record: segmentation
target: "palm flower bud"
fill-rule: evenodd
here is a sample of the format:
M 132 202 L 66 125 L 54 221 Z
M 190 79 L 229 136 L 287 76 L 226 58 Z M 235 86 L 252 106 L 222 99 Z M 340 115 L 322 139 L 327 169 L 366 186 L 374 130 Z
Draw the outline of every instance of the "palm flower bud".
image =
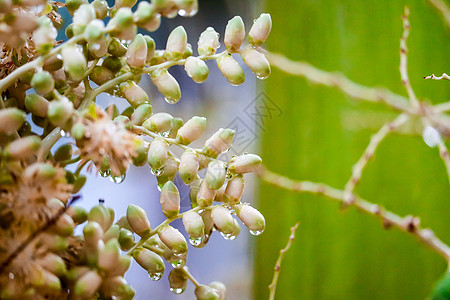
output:
M 181 97 L 181 92 L 180 87 L 178 83 L 174 77 L 165 69 L 159 69 L 151 73 L 151 78 L 153 82 L 158 89 L 159 92 L 164 96 L 166 101 L 172 104 L 178 102 Z
M 53 78 L 49 72 L 45 71 L 40 71 L 33 75 L 31 82 L 31 86 L 34 88 L 37 93 L 43 96 L 45 96 L 49 94 L 53 91 L 54 87 L 54 82 Z
M 146 62 L 149 63 L 150 63 L 151 60 L 155 53 L 155 50 L 156 46 L 154 41 L 150 36 L 146 35 L 144 37 L 147 44 L 147 55 Z
M 220 300 L 222 299 L 220 295 L 219 291 L 212 287 L 205 285 L 200 285 L 196 287 L 195 291 L 195 295 L 197 300 Z
M 98 241 L 102 239 L 104 235 L 104 232 L 100 224 L 94 221 L 89 221 L 83 229 L 83 232 L 84 238 L 87 244 L 91 246 L 94 246 L 98 244 Z
M 50 102 L 48 110 L 48 117 L 51 123 L 57 126 L 62 126 L 71 118 L 74 111 L 73 104 L 66 97 L 62 97 L 61 99 Z
M 185 229 L 188 234 L 189 234 L 190 238 L 195 240 L 199 238 L 203 238 L 205 234 L 205 225 L 202 218 L 198 213 L 193 211 L 189 211 L 184 214 L 182 220 Z
M 145 39 L 142 34 L 137 34 L 132 43 L 129 45 L 126 53 L 127 63 L 130 67 L 135 68 L 141 68 L 145 66 L 145 64 L 147 57 L 147 43 Z
M 84 185 L 87 179 L 86 176 L 82 175 L 77 175 L 75 181 L 73 184 L 73 188 L 72 193 L 74 194 L 80 191 L 81 189 Z
M 25 116 L 26 116 L 24 112 L 16 108 L 8 108 L 0 110 L 0 132 L 3 133 L 9 134 L 13 133 L 19 129 L 21 127 L 25 120 Z
M 234 223 L 233 218 L 229 210 L 226 208 L 222 206 L 216 206 L 212 209 L 211 216 L 215 225 L 220 232 L 225 235 L 231 234 L 233 232 L 234 228 Z
M 149 145 L 148 143 L 141 139 L 136 139 L 135 142 L 135 155 L 133 155 L 132 159 L 132 163 L 136 166 L 144 166 L 147 162 L 147 160 Z
M 258 235 L 262 233 L 264 231 L 265 227 L 265 219 L 263 215 L 256 209 L 252 207 L 249 205 L 241 204 L 236 207 L 236 211 L 237 215 L 245 225 L 249 228 L 250 232 L 254 235 Z
M 107 1 L 103 0 L 96 0 L 91 3 L 96 13 L 96 16 L 97 18 L 102 20 L 103 19 L 107 16 L 108 12 L 108 5 Z
M 206 118 L 202 117 L 194 116 L 183 125 L 178 131 L 176 138 L 177 143 L 184 144 L 182 145 L 187 145 L 191 143 L 193 141 L 199 138 L 203 133 L 206 127 Z
M 116 223 L 120 228 L 124 228 L 128 230 L 132 231 L 131 226 L 130 226 L 126 217 L 127 216 L 122 216 Z
M 214 281 L 207 285 L 215 289 L 219 292 L 220 296 L 220 299 L 225 299 L 226 297 L 226 287 L 223 283 L 218 281 Z
M 127 51 L 127 48 L 116 38 L 112 38 L 112 39 L 108 47 L 108 53 L 116 57 L 121 57 L 125 55 Z
M 264 43 L 270 33 L 272 25 L 272 22 L 270 14 L 264 13 L 263 13 L 255 20 L 249 32 L 248 37 L 249 43 L 256 46 L 259 46 Z
M 239 203 L 243 193 L 244 187 L 244 179 L 242 175 L 237 175 L 228 181 L 224 194 L 224 202 L 228 204 L 237 204 Z
M 68 214 L 64 213 L 57 219 L 57 220 L 55 224 L 52 227 L 52 231 L 62 236 L 67 236 L 72 235 L 75 225 L 74 221 L 73 220 Z
M 180 59 L 185 51 L 187 44 L 187 35 L 185 30 L 183 26 L 178 26 L 171 32 L 168 38 L 164 55 L 167 60 L 176 60 Z
M 188 76 L 192 78 L 194 82 L 198 83 L 202 83 L 203 82 L 208 78 L 209 70 L 205 62 L 197 57 L 191 57 L 193 56 L 189 57 L 188 57 L 185 63 L 185 70 Z
M 163 227 L 159 232 L 158 230 L 158 235 L 161 240 L 167 247 L 173 251 L 175 255 L 182 254 L 186 252 L 187 252 L 188 248 L 187 243 L 184 237 L 180 232 L 180 231 L 168 225 Z
M 130 204 L 127 209 L 127 210 L 126 214 L 128 223 L 133 231 L 141 237 L 145 236 L 150 233 L 151 229 L 150 224 L 149 218 L 148 220 L 147 213 L 141 207 L 131 204 Z
M 96 14 L 95 10 L 93 6 L 88 4 L 82 4 L 75 12 L 73 18 L 73 31 L 75 35 L 79 35 L 79 34 L 83 33 L 87 25 L 91 23 L 96 18 Z
M 83 4 L 88 4 L 88 0 L 66 0 L 65 2 L 67 10 L 68 10 L 71 15 Z
M 141 249 L 134 251 L 132 255 L 138 264 L 148 272 L 151 279 L 156 281 L 160 279 L 164 273 L 165 267 L 164 262 L 161 257 L 157 254 L 145 248 L 141 248 Z
M 196 198 L 198 206 L 203 207 L 207 206 L 211 206 L 215 197 L 217 191 L 209 188 L 206 180 L 204 179 L 201 184 Z
M 178 131 L 183 125 L 183 120 L 180 118 L 173 118 L 171 121 L 171 128 L 170 132 L 168 136 L 170 138 L 176 138 Z
M 137 0 L 119 0 L 115 1 L 115 6 L 113 7 L 118 8 L 123 7 L 127 7 L 131 8 L 136 4 Z
M 131 123 L 134 125 L 142 125 L 145 120 L 149 118 L 152 112 L 152 106 L 149 104 L 141 104 L 135 109 L 131 116 Z
M 160 201 L 161 207 L 164 214 L 167 218 L 171 218 L 179 214 L 180 208 L 180 195 L 178 189 L 172 181 L 167 181 L 164 185 L 161 190 Z
M 46 234 L 41 234 L 39 237 L 39 242 L 43 245 L 49 249 L 47 250 L 54 252 L 59 251 L 63 251 L 67 249 L 69 245 L 67 239 L 58 235 L 48 233 Z
M 214 227 L 214 222 L 211 215 L 211 209 L 204 209 L 200 214 L 205 225 L 205 230 L 204 228 L 205 233 L 205 237 L 202 242 L 203 245 L 202 246 L 206 245 L 207 242 L 213 231 Z
M 190 150 L 186 150 L 181 156 L 180 160 L 179 173 L 180 176 L 182 180 L 185 184 L 189 184 L 193 182 L 197 177 L 197 173 L 199 168 L 199 162 L 198 157 L 195 151 Z
M 238 52 L 242 42 L 245 37 L 245 29 L 243 21 L 240 16 L 236 16 L 228 21 L 225 31 L 224 39 L 224 43 L 228 52 Z
M 92 21 L 86 26 L 84 33 L 86 40 L 89 44 L 93 44 L 98 43 L 101 41 L 104 36 L 104 32 L 105 28 L 104 23 L 100 20 L 96 19 Z
M 244 71 L 238 62 L 230 55 L 226 55 L 218 58 L 217 61 L 218 66 L 223 75 L 232 85 L 236 86 L 242 84 L 245 80 L 245 76 Z
M 67 274 L 67 270 L 66 265 L 64 261 L 61 257 L 57 255 L 52 253 L 47 253 L 44 257 L 39 259 L 39 265 L 43 267 L 43 268 L 56 275 L 59 277 L 65 276 Z
M 271 70 L 270 65 L 264 54 L 260 53 L 260 52 L 253 48 L 249 48 L 241 52 L 241 53 L 244 63 L 249 67 L 252 72 L 256 74 L 257 78 L 261 79 L 265 79 L 271 74 Z
M 134 14 L 134 19 L 137 25 L 151 32 L 152 32 L 158 29 L 160 25 L 161 21 L 161 15 L 155 11 L 153 5 L 147 2 L 141 1 L 138 5 L 136 12 Z
M 155 173 L 157 177 L 158 186 L 160 189 L 169 181 L 173 181 L 178 171 L 179 161 L 176 157 L 172 156 L 169 156 L 164 167 L 163 168 L 161 173 L 160 170 L 155 171 L 160 174 Z M 152 172 L 154 171 L 153 169 Z
M 124 95 L 125 99 L 134 107 L 138 107 L 140 105 L 145 103 L 149 103 L 149 99 L 147 93 L 139 86 L 133 81 L 128 81 L 120 85 L 120 89 Z
M 43 66 L 43 69 L 47 71 L 52 72 L 56 71 L 62 68 L 63 66 L 63 62 L 59 55 L 53 55 L 46 59 Z M 58 81 L 59 78 L 53 74 L 55 81 Z
M 89 79 L 91 80 L 98 85 L 101 85 L 114 78 L 114 73 L 110 70 L 102 66 L 95 66 L 91 73 L 89 75 Z
M 12 142 L 6 147 L 5 151 L 5 155 L 9 158 L 15 160 L 29 159 L 32 155 L 36 154 L 40 147 L 41 143 L 41 139 L 37 136 L 29 136 L 23 138 L 17 139 Z
M 113 56 L 107 56 L 103 61 L 101 66 L 106 68 L 110 70 L 111 72 L 115 74 L 120 71 L 120 70 L 122 67 L 122 63 L 120 58 Z M 115 117 L 114 115 L 113 117 Z
M 156 172 L 165 166 L 168 156 L 168 148 L 169 146 L 164 140 L 160 139 L 156 139 L 151 142 L 150 147 L 148 153 L 148 162 L 154 172 Z
M 30 94 L 26 96 L 25 101 L 25 106 L 29 112 L 30 111 L 33 114 L 40 117 L 46 117 L 48 112 L 49 101 L 43 97 L 36 94 Z
M 188 282 L 188 278 L 184 271 L 180 269 L 175 268 L 170 271 L 168 279 L 170 284 L 170 289 L 173 293 L 178 294 L 180 294 L 184 292 L 187 286 Z
M 60 291 L 61 289 L 61 283 L 58 277 L 56 276 L 52 273 L 42 268 L 36 267 L 32 269 L 32 270 L 28 276 L 29 276 L 29 280 L 32 285 L 37 287 L 54 291 Z
M 240 174 L 246 173 L 253 172 L 259 167 L 262 161 L 260 157 L 258 155 L 252 154 L 244 154 L 232 158 L 229 162 L 228 166 L 228 170 L 235 173 Z
M 189 57 L 193 55 L 193 51 L 192 46 L 189 42 L 188 44 L 187 42 L 186 47 L 183 53 L 182 57 L 183 59 L 187 59 Z
M 122 251 L 127 251 L 133 247 L 135 243 L 134 240 L 134 236 L 132 232 L 127 229 L 123 228 L 121 228 L 119 234 L 118 242 Z
M 204 146 L 203 151 L 206 155 L 215 158 L 221 153 L 225 152 L 231 147 L 235 132 L 234 130 L 221 128 L 215 133 L 206 141 Z
M 194 208 L 198 206 L 197 199 L 198 192 L 199 192 L 202 181 L 202 179 L 201 179 L 197 176 L 189 185 L 190 190 L 189 194 L 191 207 Z
M 208 166 L 205 178 L 208 188 L 215 190 L 218 190 L 224 184 L 226 175 L 226 169 L 224 163 L 220 161 L 214 160 L 216 161 L 211 161 L 208 165 Z
M 116 239 L 116 241 L 119 237 L 120 229 L 119 225 L 115 224 L 114 224 L 105 232 L 104 237 L 104 239 L 102 239 L 106 242 L 112 239 Z
M 99 254 L 98 261 L 98 266 L 102 269 L 108 271 L 115 269 L 118 263 L 120 255 L 119 244 L 117 240 L 118 239 L 110 239 L 106 244 L 104 249 L 101 250 Z
M 149 117 L 143 124 L 143 127 L 153 132 L 158 132 L 162 133 L 166 132 L 170 130 L 172 126 L 171 122 L 173 118 L 170 114 L 166 113 L 157 113 Z
M 39 26 L 33 33 L 33 40 L 36 46 L 36 49 L 40 55 L 44 55 L 48 53 L 53 47 L 55 43 L 57 35 L 57 31 L 53 25 L 52 21 L 46 16 L 41 16 L 38 20 Z
M 87 211 L 83 208 L 78 206 L 70 206 L 67 210 L 66 212 L 73 220 L 75 224 L 80 224 L 85 222 L 86 220 L 87 222 L 88 215 Z
M 212 27 L 208 27 L 200 36 L 198 43 L 198 53 L 203 56 L 215 54 L 217 49 L 219 46 L 219 34 Z
M 104 291 L 107 298 L 115 298 L 119 299 L 128 300 L 134 299 L 135 291 L 127 282 L 122 276 L 117 276 L 113 277 L 109 277 L 103 280 L 102 285 L 102 291 Z
M 86 273 L 77 280 L 74 287 L 74 291 L 75 295 L 82 298 L 83 299 L 87 299 L 92 297 L 100 286 L 102 279 L 98 273 L 94 271 L 87 271 Z
M 80 81 L 84 78 L 84 76 L 87 66 L 86 57 L 75 47 L 69 46 L 65 46 L 62 50 L 61 54 L 63 58 L 64 65 L 64 69 L 69 79 L 75 82 Z
M 131 9 L 126 7 L 120 7 L 114 17 L 110 20 L 106 27 L 107 31 L 109 31 L 111 35 L 115 36 L 132 27 L 133 27 L 133 15 Z
M 85 134 L 86 130 L 86 126 L 84 124 L 80 123 L 77 123 L 73 125 L 71 131 L 71 135 L 74 139 L 79 140 L 83 138 Z

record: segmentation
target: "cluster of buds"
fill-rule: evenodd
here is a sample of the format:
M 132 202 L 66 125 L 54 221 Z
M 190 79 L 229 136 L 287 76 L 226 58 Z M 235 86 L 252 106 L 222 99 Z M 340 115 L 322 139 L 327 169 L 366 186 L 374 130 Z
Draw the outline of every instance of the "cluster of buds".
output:
M 168 69 L 175 65 L 183 65 L 187 75 L 197 84 L 206 81 L 210 71 L 204 60 L 215 60 L 221 72 L 232 85 L 239 85 L 245 81 L 244 71 L 232 55 L 240 55 L 247 66 L 261 79 L 270 75 L 270 67 L 260 47 L 270 33 L 271 25 L 270 14 L 261 14 L 248 33 L 248 44 L 242 47 L 246 35 L 242 19 L 236 16 L 228 22 L 223 39 L 226 50 L 218 54 L 219 34 L 210 26 L 200 35 L 196 49 L 189 44 L 186 30 L 181 26 L 174 29 L 167 38 L 165 49 L 157 50 L 155 42 L 149 35 L 137 33 L 139 27 L 151 31 L 158 30 L 162 17 L 193 16 L 198 10 L 197 0 L 167 0 L 141 1 L 134 10 L 137 0 L 117 0 L 111 8 L 105 0 L 68 0 L 63 4 L 38 0 L 0 0 L 0 87 L 1 98 L 0 122 L 0 242 L 0 299 L 38 299 L 42 298 L 97 299 L 133 299 L 134 291 L 123 278 L 133 258 L 155 280 L 160 280 L 165 270 L 165 260 L 173 266 L 169 274 L 170 290 L 177 294 L 184 292 L 190 277 L 186 265 L 189 245 L 199 248 L 206 245 L 213 231 L 218 231 L 227 239 L 234 239 L 240 232 L 240 222 L 256 236 L 265 229 L 264 216 L 242 200 L 244 185 L 244 174 L 254 172 L 261 163 L 260 156 L 246 153 L 222 162 L 217 157 L 231 148 L 235 131 L 221 128 L 205 141 L 201 150 L 189 146 L 202 136 L 206 128 L 206 118 L 195 116 L 186 121 L 163 112 L 153 113 L 149 95 L 138 85 L 142 74 L 147 74 L 168 103 L 177 103 L 181 97 L 181 88 Z M 71 205 L 70 197 L 82 188 L 87 178 L 80 172 L 87 163 L 89 170 L 96 168 L 101 175 L 117 183 L 122 182 L 130 165 L 142 166 L 148 163 L 158 182 L 161 210 L 168 219 L 152 230 L 146 211 L 131 203 L 125 216 L 114 223 L 114 211 L 100 204 L 88 211 Z M 213 282 L 207 285 L 196 284 L 195 294 L 198 299 L 224 299 L 226 290 L 222 283 Z M 129 107 L 120 112 L 114 103 L 105 109 L 94 104 L 95 97 L 102 91 L 128 100 Z M 74 18 L 65 31 L 68 41 L 57 46 L 57 31 L 63 22 L 56 10 L 64 6 Z M 190 189 L 191 210 L 180 212 L 181 195 L 174 181 L 177 174 Z M 180 217 L 189 239 L 169 223 Z M 71 140 L 50 151 L 61 135 Z M 74 236 L 74 227 L 84 224 L 83 235 Z M 184 151 L 178 158 L 170 147 L 181 147 Z M 69 171 L 64 167 L 78 162 L 77 170 Z

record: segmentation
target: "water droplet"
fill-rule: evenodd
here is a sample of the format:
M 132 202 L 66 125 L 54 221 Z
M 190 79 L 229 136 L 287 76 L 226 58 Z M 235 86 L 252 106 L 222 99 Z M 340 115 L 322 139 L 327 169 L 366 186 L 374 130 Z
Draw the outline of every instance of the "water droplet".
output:
M 187 16 L 187 11 L 183 9 L 181 9 L 178 11 L 178 15 L 183 17 L 186 16 Z
M 183 266 L 184 264 L 184 260 L 182 259 L 177 259 L 179 260 L 175 260 L 171 261 L 171 265 L 175 268 L 179 268 Z
M 185 290 L 186 289 L 180 288 L 170 288 L 170 291 L 176 294 L 182 294 Z
M 220 48 L 221 45 L 219 41 L 218 43 L 217 41 L 216 48 Z
M 13 273 L 11 272 L 9 272 L 8 276 L 10 279 L 14 279 L 15 277 Z
M 263 231 L 250 230 L 250 233 L 255 236 L 259 236 L 258 235 L 262 234 Z
M 100 176 L 105 177 L 105 178 L 109 176 L 110 176 L 110 170 L 99 170 L 98 172 Z
M 222 232 L 219 233 L 227 240 L 233 240 L 237 237 L 231 233 L 230 234 L 226 234 Z
M 268 75 L 264 75 L 266 76 L 262 75 L 264 76 L 260 75 L 257 75 L 256 77 L 261 80 L 264 80 L 268 78 L 270 76 Z
M 163 173 L 164 169 L 165 168 L 155 169 L 151 168 L 151 173 L 156 176 L 159 176 Z
M 204 209 L 200 209 L 199 211 L 198 209 L 198 214 L 200 214 L 204 212 L 205 210 Z
M 149 273 L 149 277 L 154 281 L 157 281 L 161 279 L 163 275 L 163 272 L 158 272 L 154 273 Z
M 231 179 L 232 178 L 232 174 L 228 171 L 227 170 L 226 177 L 227 179 Z
M 169 98 L 165 97 L 165 101 L 170 104 L 174 104 L 178 102 L 178 99 Z
M 199 246 L 203 241 L 203 237 L 194 238 L 190 237 L 189 240 L 190 244 L 196 247 L 197 246 Z
M 60 133 L 62 137 L 70 137 L 70 133 L 67 131 L 61 130 Z
M 184 254 L 186 253 L 184 252 L 179 252 L 174 250 L 173 253 L 174 256 L 179 257 L 183 255 Z
M 169 137 L 169 136 L 171 132 L 171 130 L 168 131 L 160 133 L 161 136 L 166 138 Z
M 63 58 L 61 54 L 57 54 L 56 56 L 57 58 L 62 60 Z
M 125 176 L 127 175 L 123 174 L 120 176 L 115 176 L 111 175 L 110 177 L 110 181 L 114 183 L 119 184 L 123 182 L 125 178 Z
M 100 44 L 96 43 L 94 44 L 92 44 L 91 47 L 92 50 L 99 50 L 101 46 Z

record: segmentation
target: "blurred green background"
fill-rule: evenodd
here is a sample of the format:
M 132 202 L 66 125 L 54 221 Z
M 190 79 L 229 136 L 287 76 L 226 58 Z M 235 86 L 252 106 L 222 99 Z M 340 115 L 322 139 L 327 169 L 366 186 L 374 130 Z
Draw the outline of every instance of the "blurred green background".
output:
M 255 299 L 267 299 L 275 261 L 288 239 L 290 227 L 297 221 L 301 222 L 294 244 L 283 262 L 275 299 L 424 299 L 445 270 L 445 261 L 436 253 L 422 245 L 412 237 L 396 229 L 384 230 L 379 221 L 352 208 L 342 210 L 337 203 L 319 196 L 292 193 L 259 182 L 259 208 L 266 217 L 267 229 L 256 241 L 255 283 L 254 288 Z M 320 0 L 267 0 L 263 10 L 272 14 L 273 27 L 268 46 L 270 51 L 282 53 L 293 60 L 305 60 L 320 68 L 330 71 L 340 71 L 354 81 L 371 86 L 384 86 L 405 96 L 398 69 L 399 61 L 399 39 L 402 33 L 401 17 L 405 4 L 410 8 L 411 33 L 408 42 L 409 52 L 409 74 L 417 96 L 436 103 L 450 100 L 450 82 L 423 80 L 423 76 L 450 71 L 449 51 L 450 47 L 449 33 L 439 13 L 424 0 L 371 1 L 349 0 L 342 1 Z M 342 189 L 351 174 L 351 167 L 359 158 L 373 133 L 385 122 L 394 118 L 396 114 L 382 105 L 358 103 L 337 90 L 310 84 L 305 79 L 284 74 L 273 67 L 273 75 L 264 82 L 264 89 L 267 96 L 280 107 L 282 114 L 278 117 L 267 118 L 262 133 L 262 153 L 265 164 L 269 169 L 293 178 L 324 182 Z M 423 226 L 432 228 L 444 241 L 449 242 L 450 190 L 444 167 L 436 148 L 429 148 L 420 137 L 406 134 L 393 134 L 382 143 L 375 156 L 369 163 L 357 188 L 360 195 L 402 215 L 419 215 Z

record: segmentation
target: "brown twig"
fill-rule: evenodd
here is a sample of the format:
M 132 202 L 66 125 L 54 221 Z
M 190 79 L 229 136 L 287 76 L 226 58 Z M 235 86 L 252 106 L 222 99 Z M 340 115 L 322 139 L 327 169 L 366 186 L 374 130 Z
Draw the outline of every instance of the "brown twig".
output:
M 269 300 L 274 300 L 275 298 L 276 286 L 277 286 L 278 278 L 280 274 L 281 267 L 281 263 L 286 253 L 290 248 L 295 238 L 295 233 L 299 225 L 298 221 L 294 226 L 290 228 L 291 233 L 290 234 L 289 239 L 286 245 L 283 249 L 280 250 L 280 253 L 276 262 L 274 269 L 274 273 L 272 281 L 270 285 L 268 286 L 270 291 Z

